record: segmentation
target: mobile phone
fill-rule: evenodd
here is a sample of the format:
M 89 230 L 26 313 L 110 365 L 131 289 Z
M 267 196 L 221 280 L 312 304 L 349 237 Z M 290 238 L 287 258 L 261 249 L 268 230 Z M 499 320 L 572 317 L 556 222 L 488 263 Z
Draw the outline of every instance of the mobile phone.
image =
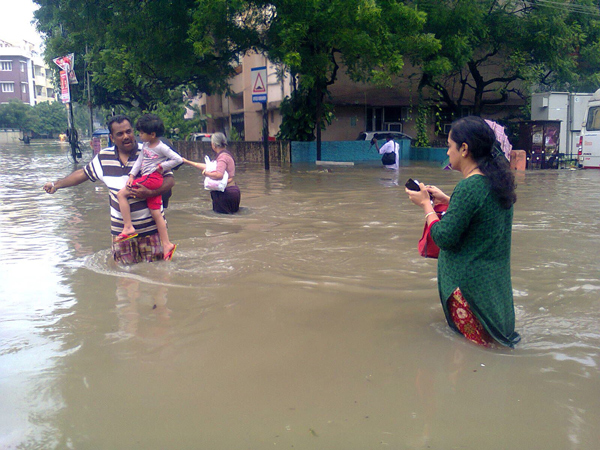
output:
M 405 184 L 406 185 L 404 186 L 410 190 L 417 191 L 421 191 L 418 181 L 414 180 L 411 178 L 409 178 Z

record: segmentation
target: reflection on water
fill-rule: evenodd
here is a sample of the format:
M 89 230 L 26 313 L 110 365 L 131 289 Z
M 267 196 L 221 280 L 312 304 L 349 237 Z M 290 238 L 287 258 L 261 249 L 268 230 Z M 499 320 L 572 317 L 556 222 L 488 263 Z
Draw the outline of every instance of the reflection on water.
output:
M 422 214 L 407 201 L 401 185 L 409 176 L 451 191 L 461 175 L 425 163 L 403 167 L 399 175 L 375 165 L 325 168 L 301 165 L 265 173 L 259 166 L 239 164 L 238 182 L 242 190 L 242 212 L 232 217 L 215 215 L 198 172 L 186 167 L 176 173 L 177 184 L 167 214 L 171 238 L 180 245 L 173 262 L 120 267 L 111 261 L 107 194 L 103 186 L 88 182 L 50 196 L 40 186 L 72 172 L 64 146 L 37 144 L 0 146 L 0 255 L 4 263 L 0 281 L 0 448 L 146 449 L 175 448 L 285 448 L 364 449 L 385 446 L 398 449 L 429 448 L 503 449 L 508 448 L 595 449 L 599 440 L 600 262 L 599 221 L 596 192 L 600 171 L 539 171 L 518 174 L 518 201 L 515 212 L 512 267 L 518 330 L 523 338 L 516 350 L 485 351 L 459 338 L 446 326 L 437 295 L 435 261 L 420 258 L 415 246 L 423 228 Z

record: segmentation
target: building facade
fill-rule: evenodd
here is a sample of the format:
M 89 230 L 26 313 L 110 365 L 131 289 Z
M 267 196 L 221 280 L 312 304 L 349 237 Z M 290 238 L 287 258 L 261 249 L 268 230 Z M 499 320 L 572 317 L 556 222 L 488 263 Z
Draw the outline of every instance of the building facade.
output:
M 267 97 L 266 107 L 269 137 L 274 137 L 277 133 L 281 124 L 281 116 L 279 112 L 279 106 L 284 98 L 291 94 L 291 83 L 289 75 L 281 70 L 261 54 L 248 54 L 242 58 L 235 70 L 236 74 L 230 79 L 229 94 L 213 95 L 202 94 L 194 103 L 201 109 L 202 113 L 210 116 L 207 122 L 207 132 L 224 131 L 228 136 L 237 135 L 241 140 L 252 141 L 258 141 L 262 139 L 263 129 L 263 108 L 262 103 L 253 103 L 252 98 L 254 87 L 252 83 L 252 68 L 266 67 L 267 74 L 265 82 Z
M 355 140 L 362 131 L 401 131 L 412 137 L 417 137 L 417 115 L 423 101 L 430 110 L 426 119 L 429 139 L 433 145 L 445 146 L 451 123 L 456 117 L 447 109 L 434 100 L 436 96 L 430 93 L 430 98 L 423 99 L 418 92 L 418 69 L 407 64 L 402 75 L 395 78 L 392 87 L 383 87 L 372 84 L 356 82 L 350 79 L 343 69 L 339 71 L 336 82 L 329 87 L 330 97 L 328 101 L 333 104 L 335 119 L 322 133 L 322 140 L 327 141 Z M 211 116 L 207 124 L 207 132 L 224 131 L 229 137 L 233 128 L 241 140 L 257 141 L 262 139 L 263 121 L 262 104 L 252 102 L 253 90 L 251 72 L 256 67 L 267 66 L 267 86 L 268 96 L 267 105 L 269 136 L 273 137 L 278 133 L 282 120 L 279 108 L 282 100 L 292 92 L 290 75 L 259 54 L 248 54 L 241 59 L 234 76 L 230 79 L 229 94 L 211 95 L 202 94 L 196 101 L 203 114 Z M 516 114 L 526 101 L 512 93 L 505 102 L 492 107 L 485 111 L 486 118 L 496 120 Z M 459 114 L 463 116 L 472 114 L 468 98 Z M 460 85 L 456 80 L 448 79 L 447 84 L 450 89 L 459 89 Z
M 23 41 L 20 45 L 0 39 L 0 104 L 7 103 L 12 99 L 16 99 L 33 106 L 41 102 L 56 101 L 56 96 L 53 81 L 53 74 L 46 65 L 41 56 L 35 49 L 33 44 Z

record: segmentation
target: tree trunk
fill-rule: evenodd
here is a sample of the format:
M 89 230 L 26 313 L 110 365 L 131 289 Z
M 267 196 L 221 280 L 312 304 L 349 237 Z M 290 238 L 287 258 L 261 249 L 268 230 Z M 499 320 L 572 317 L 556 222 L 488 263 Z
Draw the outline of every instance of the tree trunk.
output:
M 317 87 L 316 92 L 317 97 L 316 100 L 316 109 L 315 113 L 316 131 L 316 160 L 321 162 L 321 132 L 322 110 L 322 101 L 323 99 L 321 89 Z

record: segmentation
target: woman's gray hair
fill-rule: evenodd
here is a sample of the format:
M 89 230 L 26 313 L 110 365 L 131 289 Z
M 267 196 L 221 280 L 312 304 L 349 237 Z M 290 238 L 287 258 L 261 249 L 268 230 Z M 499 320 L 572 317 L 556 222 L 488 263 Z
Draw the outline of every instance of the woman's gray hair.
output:
M 214 146 L 219 148 L 223 148 L 227 147 L 227 140 L 226 136 L 222 133 L 220 132 L 216 132 L 218 133 L 214 133 L 211 137 L 211 142 Z

